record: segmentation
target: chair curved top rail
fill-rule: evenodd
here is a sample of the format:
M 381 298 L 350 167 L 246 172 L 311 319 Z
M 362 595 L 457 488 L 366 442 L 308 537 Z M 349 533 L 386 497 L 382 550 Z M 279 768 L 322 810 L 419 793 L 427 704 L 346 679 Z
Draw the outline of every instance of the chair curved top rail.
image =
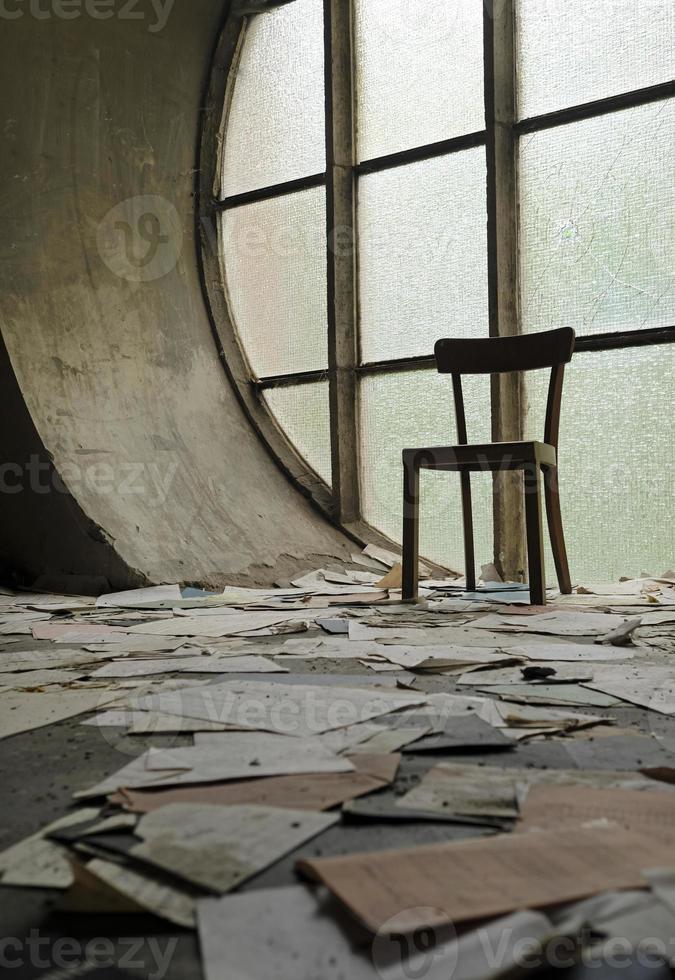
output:
M 575 333 L 572 328 L 564 327 L 548 331 L 510 337 L 467 339 L 441 339 L 436 342 L 434 352 L 439 373 L 462 374 L 489 374 L 550 368 L 570 362 L 575 344 Z

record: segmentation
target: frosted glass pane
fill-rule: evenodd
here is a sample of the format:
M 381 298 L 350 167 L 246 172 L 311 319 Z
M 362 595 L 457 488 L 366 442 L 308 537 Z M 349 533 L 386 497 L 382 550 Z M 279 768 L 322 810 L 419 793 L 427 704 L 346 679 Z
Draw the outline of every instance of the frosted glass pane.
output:
M 328 382 L 317 383 L 271 389 L 265 391 L 264 398 L 270 410 L 290 440 L 309 464 L 327 484 L 331 485 L 331 456 Z
M 521 141 L 520 164 L 521 186 L 521 268 L 522 316 L 525 331 L 572 325 L 580 334 L 671 325 L 675 316 L 675 203 L 672 193 L 672 136 L 675 123 L 675 99 L 534 134 Z
M 356 55 L 358 126 L 358 157 L 362 160 L 484 129 L 482 7 L 480 0 L 406 0 L 356 0 Z
M 257 377 L 325 368 L 327 364 L 325 207 L 325 190 L 319 188 L 232 209 L 223 213 L 221 221 L 221 245 L 228 296 L 233 320 L 253 371 Z
M 442 336 L 468 337 L 487 336 L 488 328 L 485 156 L 482 147 L 359 178 L 359 229 L 361 345 L 363 361 L 432 353 L 435 341 Z
M 250 18 L 235 82 L 225 134 L 221 195 L 227 196 L 325 171 L 323 23 L 321 0 L 293 0 L 293 2 Z
M 675 73 L 675 6 L 666 0 L 524 0 L 517 0 L 519 53 L 518 66 L 520 117 L 526 117 L 607 97 L 669 80 Z
M 563 397 L 560 439 L 560 480 L 562 509 L 572 581 L 577 583 L 615 581 L 621 576 L 634 576 L 644 571 L 657 575 L 673 567 L 675 555 L 675 523 L 673 519 L 673 488 L 675 484 L 675 432 L 671 422 L 675 393 L 675 349 L 671 344 L 649 347 L 576 355 L 568 368 Z M 547 382 L 538 372 L 526 375 L 531 404 L 528 422 L 529 435 L 541 435 Z M 555 572 L 549 550 L 548 581 L 555 583 Z
M 420 371 L 362 378 L 360 390 L 361 474 L 362 506 L 365 519 L 395 540 L 401 541 L 402 501 L 402 473 L 401 452 L 403 448 L 457 444 L 451 380 L 434 372 Z M 461 520 L 460 480 L 458 474 L 426 472 L 421 473 L 420 514 L 420 549 L 424 556 L 457 570 L 465 568 Z M 490 474 L 472 474 L 477 571 L 479 565 L 492 560 L 492 479 Z M 490 383 L 488 377 L 476 376 L 464 379 L 468 431 L 470 442 L 490 441 Z

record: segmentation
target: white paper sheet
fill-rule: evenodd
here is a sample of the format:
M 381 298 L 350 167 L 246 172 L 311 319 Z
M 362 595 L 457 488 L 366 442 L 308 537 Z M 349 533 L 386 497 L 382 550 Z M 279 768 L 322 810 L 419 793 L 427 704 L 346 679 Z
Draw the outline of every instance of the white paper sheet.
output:
M 95 709 L 110 703 L 116 696 L 113 692 L 97 689 L 93 691 L 63 691 L 58 693 L 15 691 L 5 691 L 0 694 L 0 739 L 23 732 L 30 731 Z
M 298 736 L 310 736 L 376 718 L 394 711 L 426 703 L 425 696 L 402 691 L 367 688 L 347 688 L 319 685 L 276 684 L 262 681 L 226 681 L 206 688 L 133 699 L 131 707 L 203 719 L 256 730 L 263 730 Z
M 243 656 L 217 657 L 213 656 L 196 656 L 183 658 L 159 659 L 145 661 L 137 659 L 121 661 L 108 664 L 92 673 L 92 677 L 120 677 L 143 676 L 166 673 L 239 673 L 284 673 L 288 670 L 266 657 L 253 655 Z
M 98 858 L 87 862 L 86 868 L 88 872 L 120 894 L 160 917 L 185 928 L 194 928 L 196 919 L 194 899 L 188 890 L 184 890 L 177 884 L 168 884 L 166 880 L 152 877 L 128 866 Z
M 97 608 L 108 608 L 112 607 L 123 608 L 146 608 L 150 605 L 157 603 L 169 603 L 174 600 L 180 600 L 181 594 L 179 584 L 168 584 L 102 595 L 97 598 L 96 603 Z
M 141 816 L 136 832 L 144 841 L 132 847 L 131 854 L 195 884 L 223 893 L 234 888 L 284 855 L 339 821 L 339 814 L 292 810 L 285 808 L 242 805 L 225 806 L 181 803 L 174 803 Z
M 11 846 L 0 854 L 0 880 L 3 885 L 66 889 L 72 884 L 73 876 L 66 848 L 58 843 L 45 838 L 45 834 L 96 818 L 99 812 L 98 808 L 85 808 L 74 811 L 49 824 L 40 831 Z
M 75 794 L 79 798 L 94 797 L 108 794 L 121 787 L 140 788 L 147 786 L 173 785 L 290 774 L 353 771 L 354 767 L 347 759 L 337 755 L 315 738 L 304 739 L 254 732 L 227 732 L 223 733 L 196 733 L 194 746 L 149 750 L 94 786 Z

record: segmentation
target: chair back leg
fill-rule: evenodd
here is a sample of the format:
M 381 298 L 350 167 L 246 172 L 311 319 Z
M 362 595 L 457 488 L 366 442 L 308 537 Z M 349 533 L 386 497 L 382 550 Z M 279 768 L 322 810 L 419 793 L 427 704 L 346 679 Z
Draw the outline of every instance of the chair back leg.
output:
M 418 595 L 419 553 L 419 469 L 412 457 L 403 459 L 403 522 L 402 545 L 402 600 L 407 601 L 416 599 Z
M 572 590 L 561 514 L 557 467 L 547 467 L 544 473 L 544 489 L 548 527 L 559 587 L 562 594 L 570 594 Z
M 465 565 L 466 591 L 474 591 L 476 587 L 474 543 L 472 505 L 470 475 L 468 471 L 460 473 L 461 481 L 462 510 Z
M 524 470 L 524 489 L 529 585 L 531 603 L 535 605 L 544 605 L 546 601 L 544 556 L 543 549 L 543 531 L 539 468 L 536 464 L 531 464 Z

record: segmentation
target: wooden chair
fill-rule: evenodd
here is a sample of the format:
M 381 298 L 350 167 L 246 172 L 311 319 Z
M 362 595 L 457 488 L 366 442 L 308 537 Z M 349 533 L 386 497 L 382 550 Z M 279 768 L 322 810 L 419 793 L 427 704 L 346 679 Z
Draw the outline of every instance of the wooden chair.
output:
M 559 501 L 557 455 L 561 399 L 565 364 L 571 360 L 576 335 L 570 327 L 528 335 L 470 340 L 441 339 L 434 345 L 438 372 L 452 375 L 458 445 L 449 447 L 432 447 L 403 450 L 404 485 L 403 492 L 403 600 L 416 599 L 418 591 L 419 473 L 421 469 L 460 472 L 467 590 L 475 590 L 474 552 L 470 476 L 471 471 L 523 470 L 530 599 L 533 604 L 546 604 L 539 470 L 543 470 L 547 520 L 560 591 L 569 595 L 571 587 Z M 489 374 L 539 369 L 551 367 L 543 442 L 525 441 L 468 445 L 461 374 Z

